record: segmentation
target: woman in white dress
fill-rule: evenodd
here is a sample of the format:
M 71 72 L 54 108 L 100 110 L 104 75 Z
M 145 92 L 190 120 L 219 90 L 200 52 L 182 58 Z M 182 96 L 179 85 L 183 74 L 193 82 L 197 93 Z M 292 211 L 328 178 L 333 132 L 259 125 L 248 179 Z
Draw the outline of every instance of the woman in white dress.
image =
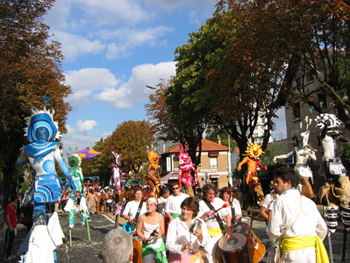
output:
M 158 202 L 154 197 L 150 197 L 152 198 L 148 198 L 146 204 L 147 212 L 141 216 L 138 222 L 136 230 L 138 237 L 142 239 L 142 257 L 143 263 L 152 263 L 153 261 L 156 263 L 167 263 L 166 253 L 166 249 L 162 237 L 164 233 L 164 216 L 156 211 Z
M 204 246 L 208 241 L 209 243 L 211 239 L 205 223 L 202 219 L 196 217 L 199 211 L 199 203 L 192 197 L 187 197 L 181 204 L 181 216 L 172 221 L 169 225 L 166 245 L 169 252 L 169 262 L 174 263 L 184 263 L 191 262 L 196 263 L 203 262 L 202 257 L 198 251 L 200 246 Z

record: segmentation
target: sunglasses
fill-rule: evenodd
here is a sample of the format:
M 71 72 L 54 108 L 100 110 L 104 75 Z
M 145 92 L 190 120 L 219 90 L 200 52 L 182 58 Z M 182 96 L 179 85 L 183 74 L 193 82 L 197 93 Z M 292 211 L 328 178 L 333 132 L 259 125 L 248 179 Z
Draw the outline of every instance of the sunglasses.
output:
M 179 189 L 179 187 L 174 187 L 171 189 L 176 190 L 174 189 Z

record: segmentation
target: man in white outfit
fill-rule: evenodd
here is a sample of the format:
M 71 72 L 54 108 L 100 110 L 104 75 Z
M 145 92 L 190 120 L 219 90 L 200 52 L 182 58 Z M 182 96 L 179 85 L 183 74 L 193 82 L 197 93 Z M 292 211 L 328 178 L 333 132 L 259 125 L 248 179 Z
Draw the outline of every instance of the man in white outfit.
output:
M 312 263 L 316 262 L 316 258 L 322 262 L 329 262 L 328 256 L 326 250 L 322 241 L 327 234 L 327 227 L 314 202 L 307 198 L 300 195 L 300 192 L 296 189 L 299 179 L 297 175 L 293 169 L 286 167 L 282 167 L 276 170 L 274 181 L 275 191 L 280 195 L 274 203 L 271 219 L 267 229 L 267 233 L 271 242 L 279 242 L 279 248 L 275 256 L 281 256 L 281 262 L 285 262 Z
M 189 195 L 180 192 L 181 188 L 180 190 L 179 182 L 176 182 L 172 184 L 173 194 L 167 198 L 167 200 L 165 208 L 165 212 L 169 218 L 170 220 L 170 222 L 176 218 L 181 215 L 181 204 Z

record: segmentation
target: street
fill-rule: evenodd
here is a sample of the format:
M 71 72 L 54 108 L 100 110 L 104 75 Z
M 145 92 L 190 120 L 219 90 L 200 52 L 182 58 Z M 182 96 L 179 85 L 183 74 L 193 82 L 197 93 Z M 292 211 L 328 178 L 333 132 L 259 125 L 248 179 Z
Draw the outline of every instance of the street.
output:
M 76 216 L 76 223 L 72 231 L 72 246 L 70 246 L 69 237 L 68 216 L 61 216 L 59 212 L 59 217 L 62 228 L 65 235 L 64 244 L 57 249 L 57 263 L 75 263 L 79 262 L 90 263 L 103 263 L 102 252 L 102 244 L 106 233 L 110 230 L 114 228 L 114 222 L 111 218 L 111 213 L 107 215 L 92 215 L 90 224 L 91 242 L 88 239 L 88 234 L 86 226 L 82 226 L 80 218 Z M 343 248 L 343 230 L 341 224 L 340 224 L 336 233 L 331 235 L 333 250 L 334 263 L 340 263 L 341 261 Z M 257 236 L 266 247 L 268 244 L 268 238 L 265 230 L 266 228 L 265 224 L 259 217 L 253 220 L 253 230 Z M 26 235 L 26 228 L 20 225 L 17 236 L 15 238 L 13 252 L 16 252 Z M 0 258 L 3 259 L 4 241 L 4 237 L 2 234 L 0 241 Z M 346 259 L 344 262 L 349 262 L 350 250 L 347 244 Z M 250 217 L 246 215 L 243 217 L 243 221 L 249 225 L 250 221 Z M 329 256 L 328 237 L 324 241 Z M 18 255 L 17 258 L 12 260 L 11 262 L 18 262 L 20 258 Z M 262 262 L 266 262 L 266 256 L 260 261 Z M 118 221 L 122 224 L 125 220 Z

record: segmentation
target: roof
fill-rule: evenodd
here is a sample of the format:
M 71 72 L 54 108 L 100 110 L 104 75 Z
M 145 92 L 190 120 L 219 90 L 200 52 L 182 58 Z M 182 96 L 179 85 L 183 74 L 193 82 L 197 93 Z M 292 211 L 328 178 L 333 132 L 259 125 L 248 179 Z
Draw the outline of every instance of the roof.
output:
M 228 151 L 229 149 L 228 147 L 217 143 L 206 139 L 202 139 L 202 152 L 215 151 Z M 165 154 L 174 153 L 179 153 L 179 146 L 176 146 L 162 153 L 161 155 Z M 197 147 L 197 151 L 199 151 L 199 147 Z

